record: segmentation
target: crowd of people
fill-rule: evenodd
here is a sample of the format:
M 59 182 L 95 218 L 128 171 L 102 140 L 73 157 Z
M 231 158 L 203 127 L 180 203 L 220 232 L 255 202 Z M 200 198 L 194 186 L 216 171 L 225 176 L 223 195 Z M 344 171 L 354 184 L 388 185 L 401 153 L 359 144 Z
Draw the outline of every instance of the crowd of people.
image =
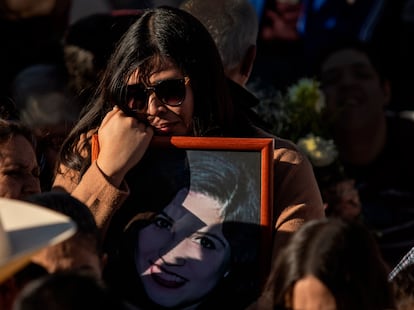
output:
M 62 241 L 43 245 L 10 274 L 12 256 L 0 257 L 0 308 L 6 310 L 63 309 L 208 309 L 225 305 L 231 309 L 411 309 L 414 305 L 413 252 L 414 242 L 414 200 L 412 152 L 408 144 L 414 134 L 414 120 L 408 94 L 401 89 L 411 78 L 397 78 L 390 68 L 391 51 L 377 52 L 378 40 L 386 22 L 400 20 L 401 40 L 408 40 L 410 20 L 402 14 L 410 10 L 409 0 L 398 6 L 387 1 L 344 1 L 339 6 L 327 0 L 317 4 L 313 1 L 188 0 L 176 1 L 101 1 L 111 10 L 74 18 L 72 8 L 76 1 L 1 1 L 0 6 L 2 71 L 0 75 L 0 196 L 12 204 L 19 200 L 63 215 L 72 221 L 77 231 Z M 272 141 L 268 218 L 267 228 L 260 220 L 264 187 L 260 165 L 250 167 L 246 161 L 255 154 L 234 155 L 224 152 L 160 149 L 152 147 L 158 137 L 230 138 Z M 318 126 L 307 113 L 287 119 L 281 99 L 284 93 L 304 104 L 309 96 L 317 100 Z M 286 127 L 281 136 L 259 111 L 265 103 Z M 321 135 L 307 144 L 285 129 L 299 127 L 299 119 L 309 121 L 301 134 Z M 291 86 L 302 78 L 313 79 L 319 95 Z M 316 142 L 327 139 L 334 160 L 323 160 L 327 151 Z M 263 229 L 271 230 L 269 240 L 263 241 Z M 11 233 L 0 229 L 0 241 Z M 8 220 L 6 214 L 0 213 L 0 225 Z M 401 13 L 401 20 L 390 14 Z

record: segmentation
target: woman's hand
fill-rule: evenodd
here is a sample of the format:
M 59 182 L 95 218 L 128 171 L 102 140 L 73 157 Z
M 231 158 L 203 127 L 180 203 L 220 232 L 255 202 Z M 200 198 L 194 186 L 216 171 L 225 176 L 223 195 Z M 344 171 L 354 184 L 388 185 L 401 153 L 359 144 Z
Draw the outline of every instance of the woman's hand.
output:
M 126 116 L 116 105 L 113 110 L 107 113 L 98 131 L 98 135 L 100 150 L 97 160 L 97 165 L 115 187 L 119 187 L 127 172 L 141 160 L 149 145 L 154 133 L 152 127 L 148 126 L 132 117 Z

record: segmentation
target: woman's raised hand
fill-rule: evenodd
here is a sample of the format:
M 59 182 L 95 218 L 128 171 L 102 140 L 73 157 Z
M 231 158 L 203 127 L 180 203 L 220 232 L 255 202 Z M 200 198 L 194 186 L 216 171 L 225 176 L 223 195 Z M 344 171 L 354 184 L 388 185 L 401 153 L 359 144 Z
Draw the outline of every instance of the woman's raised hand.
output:
M 152 127 L 145 124 L 132 117 L 129 117 L 116 106 L 104 117 L 98 132 L 100 151 L 97 160 L 97 165 L 115 187 L 119 187 L 127 172 L 141 160 L 148 147 L 151 140 L 154 134 Z

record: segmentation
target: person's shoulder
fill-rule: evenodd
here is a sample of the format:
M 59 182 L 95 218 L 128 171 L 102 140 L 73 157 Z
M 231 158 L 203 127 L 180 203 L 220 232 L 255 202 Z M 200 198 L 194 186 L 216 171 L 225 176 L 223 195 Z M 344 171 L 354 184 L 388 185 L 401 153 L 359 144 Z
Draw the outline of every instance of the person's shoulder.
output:
M 276 137 L 275 142 L 274 157 L 275 161 L 277 159 L 281 161 L 289 162 L 297 164 L 302 163 L 302 162 L 307 160 L 307 158 L 298 148 L 296 144 L 289 140 L 284 138 Z
M 251 91 L 230 79 L 231 78 L 226 78 L 229 88 L 232 99 L 235 104 L 240 107 L 248 109 L 258 105 L 259 104 L 259 100 Z
M 295 143 L 291 140 L 279 137 L 267 132 L 261 128 L 257 128 L 257 137 L 268 138 L 274 138 L 274 160 L 279 161 L 284 161 L 294 163 L 300 163 L 305 159 L 305 155 L 301 152 Z

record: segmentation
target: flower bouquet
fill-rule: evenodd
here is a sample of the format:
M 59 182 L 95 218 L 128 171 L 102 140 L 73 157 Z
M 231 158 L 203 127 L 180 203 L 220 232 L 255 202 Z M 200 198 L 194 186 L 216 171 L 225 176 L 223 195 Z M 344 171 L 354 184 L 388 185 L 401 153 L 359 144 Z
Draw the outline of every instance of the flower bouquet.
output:
M 263 121 L 267 125 L 267 129 L 273 134 L 280 137 L 288 139 L 296 143 L 298 147 L 309 159 L 314 169 L 315 176 L 317 180 L 325 203 L 329 206 L 330 212 L 340 214 L 340 210 L 335 211 L 334 208 L 345 203 L 341 197 L 343 191 L 336 190 L 343 187 L 342 183 L 350 181 L 345 174 L 338 152 L 331 133 L 331 122 L 325 113 L 325 99 L 320 87 L 319 81 L 309 78 L 302 78 L 295 84 L 289 87 L 285 93 L 278 93 L 274 96 L 262 99 L 260 103 L 255 109 L 256 112 Z M 352 200 L 357 202 L 360 209 L 359 197 Z

